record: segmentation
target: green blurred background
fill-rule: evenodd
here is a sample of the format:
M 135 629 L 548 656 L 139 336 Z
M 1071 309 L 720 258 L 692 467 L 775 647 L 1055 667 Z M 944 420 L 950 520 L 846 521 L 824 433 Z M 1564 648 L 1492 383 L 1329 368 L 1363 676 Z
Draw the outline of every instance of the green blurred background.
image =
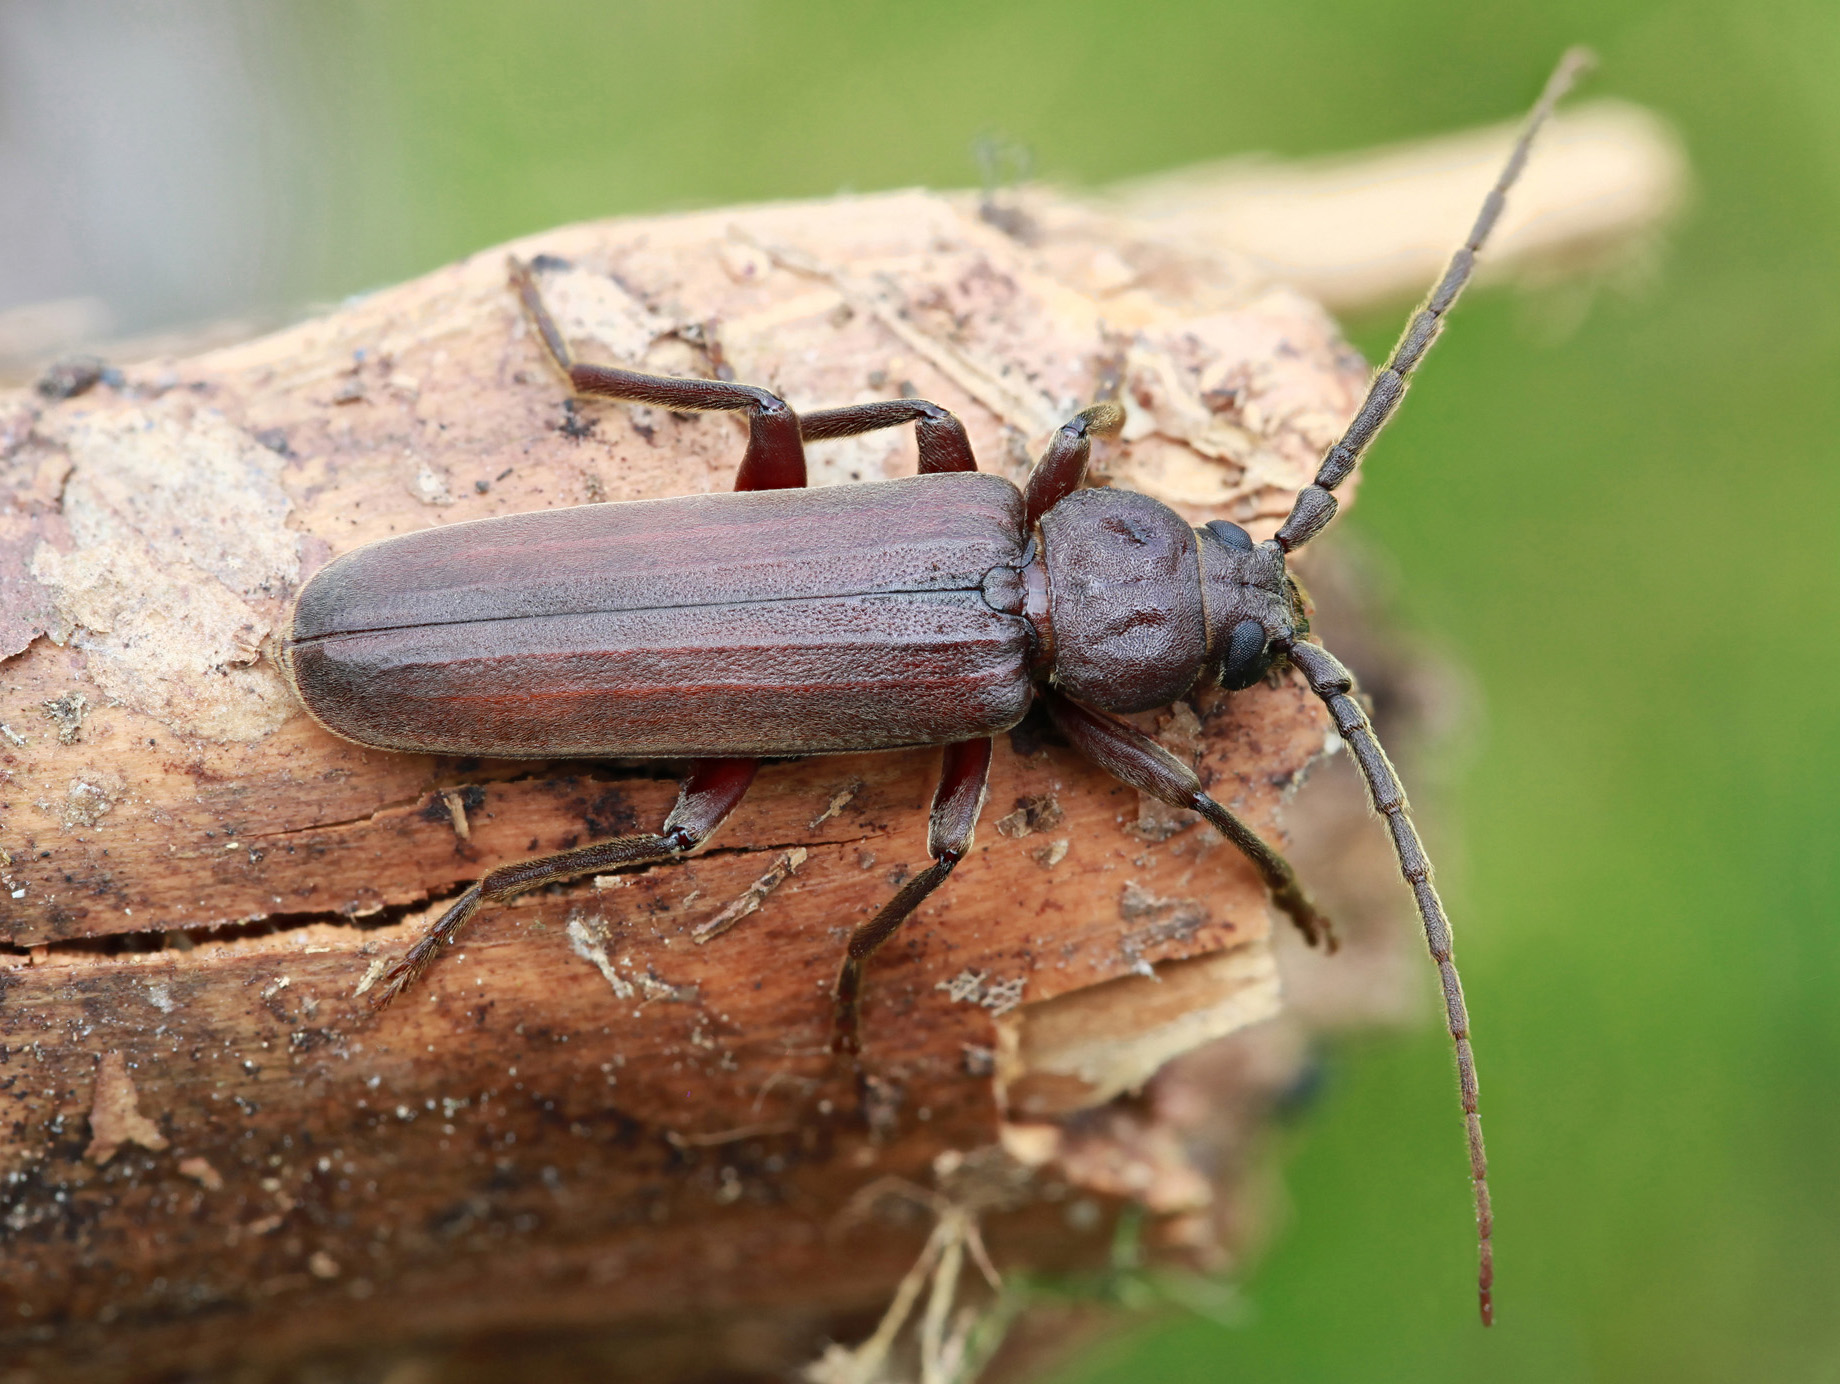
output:
M 1476 673 L 1488 729 L 1450 803 L 1465 859 L 1447 874 L 1477 1030 L 1499 1222 L 1501 1326 L 1485 1334 L 1473 1322 L 1471 1234 L 1446 1041 L 1435 1028 L 1345 1042 L 1330 1054 L 1327 1097 L 1284 1136 L 1292 1211 L 1286 1232 L 1245 1283 L 1246 1325 L 1164 1320 L 1084 1361 L 1068 1380 L 1840 1380 L 1840 806 L 1836 545 L 1840 511 L 1840 5 L 1825 3 L 1239 3 L 615 4 L 428 2 L 252 6 L 109 7 L 0 5 L 0 73 L 64 101 L 64 122 L 13 122 L 0 141 L 52 200 L 0 216 L 22 247 L 70 177 L 113 159 L 150 186 L 210 189 L 209 224 L 99 201 L 83 235 L 0 270 L 0 304 L 75 293 L 99 295 L 123 331 L 229 311 L 275 313 L 397 279 L 513 235 L 586 216 L 901 185 L 974 183 L 973 138 L 992 130 L 1031 147 L 1039 175 L 1086 184 L 1241 151 L 1302 156 L 1502 120 L 1519 113 L 1562 48 L 1585 40 L 1603 59 L 1589 90 L 1651 105 L 1684 133 L 1699 187 L 1654 276 L 1636 291 L 1599 293 L 1576 328 L 1556 334 L 1550 305 L 1507 290 L 1468 298 L 1400 419 L 1374 451 L 1352 524 L 1398 563 L 1406 615 Z M 122 88 L 135 43 L 173 51 L 182 79 Z M 1399 312 L 1347 325 L 1370 357 L 1390 343 Z M 136 130 L 112 126 L 142 102 L 185 102 Z M 126 145 L 94 155 L 83 119 Z

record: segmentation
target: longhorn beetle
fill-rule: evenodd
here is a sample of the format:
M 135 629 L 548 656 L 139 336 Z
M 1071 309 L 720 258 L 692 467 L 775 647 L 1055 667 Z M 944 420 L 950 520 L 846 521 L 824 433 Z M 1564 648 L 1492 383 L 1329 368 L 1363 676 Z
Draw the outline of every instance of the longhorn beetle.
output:
M 1556 68 L 1465 241 L 1375 377 L 1359 410 L 1273 538 L 1257 544 L 1239 525 L 1217 520 L 1193 529 L 1163 504 L 1126 490 L 1082 487 L 1093 438 L 1116 432 L 1125 415 L 1113 402 L 1088 407 L 1057 431 L 1023 489 L 978 471 L 963 425 L 946 410 L 918 398 L 871 402 L 799 415 L 762 388 L 576 363 L 541 298 L 534 268 L 513 260 L 510 279 L 553 360 L 577 392 L 678 410 L 745 413 L 750 437 L 733 493 L 602 504 L 481 520 L 394 537 L 353 551 L 323 568 L 300 592 L 281 662 L 304 708 L 333 734 L 381 748 L 470 756 L 659 758 L 694 761 L 659 832 L 614 839 L 492 870 L 463 894 L 384 976 L 380 1005 L 406 988 L 480 907 L 556 881 L 680 857 L 705 842 L 744 797 L 762 757 L 943 745 L 927 843 L 932 862 L 851 935 L 834 990 L 834 1051 L 860 1054 L 860 1002 L 867 962 L 967 853 L 986 789 L 993 735 L 1015 726 L 1036 699 L 1075 748 L 1140 792 L 1200 814 L 1252 860 L 1275 903 L 1315 943 L 1330 935 L 1286 861 L 1205 791 L 1189 767 L 1113 714 L 1161 708 L 1206 683 L 1241 691 L 1287 660 L 1326 705 L 1387 825 L 1438 968 L 1458 1067 L 1479 1233 L 1481 1319 L 1492 1321 L 1492 1223 L 1469 1026 L 1446 917 L 1401 786 L 1342 665 L 1307 634 L 1303 600 L 1285 562 L 1335 515 L 1335 491 L 1391 416 L 1469 276 L 1541 125 L 1588 59 L 1574 50 Z M 912 422 L 917 432 L 919 476 L 808 490 L 802 441 L 840 438 Z

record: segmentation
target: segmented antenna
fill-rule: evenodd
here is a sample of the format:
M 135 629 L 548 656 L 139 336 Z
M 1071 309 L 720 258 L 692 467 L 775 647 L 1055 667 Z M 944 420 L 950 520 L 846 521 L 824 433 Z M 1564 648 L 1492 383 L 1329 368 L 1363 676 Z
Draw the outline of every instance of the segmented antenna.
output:
M 1478 1300 L 1483 1325 L 1493 1325 L 1493 1226 L 1485 1148 L 1478 1107 L 1478 1086 L 1467 1011 L 1454 957 L 1449 921 L 1433 883 L 1431 865 L 1411 819 L 1405 792 L 1356 695 L 1352 676 L 1333 656 L 1316 644 L 1293 643 L 1284 650 L 1325 704 L 1366 782 L 1373 807 L 1386 822 L 1402 872 L 1412 890 L 1430 952 L 1438 968 L 1449 1032 L 1455 1049 L 1475 1205 L 1479 1247 Z M 1587 49 L 1574 48 L 1563 56 L 1543 90 L 1463 245 L 1453 255 L 1445 273 L 1407 325 L 1389 360 L 1375 375 L 1364 402 L 1340 440 L 1325 455 L 1315 479 L 1299 495 L 1275 542 L 1288 554 L 1322 531 L 1337 510 L 1332 491 L 1353 472 L 1363 453 L 1388 422 L 1405 392 L 1411 375 L 1442 328 L 1444 318 L 1468 282 L 1478 255 L 1504 208 L 1507 194 L 1524 169 L 1533 140 L 1557 103 L 1594 59 Z
M 1374 376 L 1365 400 L 1340 440 L 1327 451 L 1313 483 L 1300 492 L 1289 516 L 1274 538 L 1287 553 L 1300 548 L 1324 528 L 1338 509 L 1332 492 L 1353 472 L 1364 452 L 1390 419 L 1408 387 L 1410 377 L 1443 327 L 1443 320 L 1470 279 L 1476 259 L 1505 205 L 1506 197 L 1523 170 L 1534 138 L 1558 102 L 1595 59 L 1589 50 L 1581 47 L 1568 50 L 1552 73 L 1463 245 L 1453 254 L 1446 271 L 1408 323 L 1389 360 Z
M 1478 1299 L 1483 1325 L 1493 1325 L 1493 1226 L 1485 1149 L 1478 1107 L 1478 1087 L 1466 1005 L 1454 960 L 1450 924 L 1432 880 L 1432 867 L 1411 819 L 1404 789 L 1356 696 L 1352 674 L 1321 646 L 1298 642 L 1287 649 L 1288 657 L 1303 673 L 1311 689 L 1324 702 L 1366 782 L 1373 807 L 1385 819 L 1404 876 L 1412 890 L 1431 955 L 1438 968 L 1448 1027 L 1455 1049 L 1466 1132 L 1479 1241 Z

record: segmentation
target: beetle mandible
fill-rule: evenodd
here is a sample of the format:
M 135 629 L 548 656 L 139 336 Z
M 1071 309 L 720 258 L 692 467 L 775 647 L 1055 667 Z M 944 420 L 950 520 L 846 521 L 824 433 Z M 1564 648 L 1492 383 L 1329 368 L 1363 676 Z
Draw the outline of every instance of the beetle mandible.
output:
M 299 595 L 280 661 L 307 712 L 334 734 L 378 748 L 485 757 L 628 757 L 694 761 L 659 832 L 614 839 L 496 869 L 467 890 L 384 976 L 379 1004 L 408 986 L 480 907 L 555 881 L 680 857 L 705 842 L 744 797 L 762 757 L 944 746 L 927 843 L 932 862 L 851 935 L 835 987 L 834 1051 L 860 1052 L 860 1001 L 867 962 L 968 852 L 984 796 L 994 735 L 1015 726 L 1036 699 L 1075 748 L 1139 792 L 1200 814 L 1252 860 L 1276 905 L 1315 943 L 1329 940 L 1328 927 L 1281 856 L 1205 791 L 1191 768 L 1116 715 L 1164 707 L 1202 684 L 1245 690 L 1287 660 L 1325 703 L 1389 830 L 1437 965 L 1456 1054 L 1478 1221 L 1482 1320 L 1492 1320 L 1492 1224 L 1469 1026 L 1446 917 L 1401 786 L 1341 663 L 1307 636 L 1304 602 L 1285 562 L 1335 515 L 1335 491 L 1388 420 L 1470 274 L 1541 125 L 1588 58 L 1573 51 L 1556 68 L 1469 233 L 1275 536 L 1261 543 L 1225 520 L 1193 528 L 1162 503 L 1126 490 L 1082 487 L 1094 437 L 1116 432 L 1125 415 L 1116 403 L 1095 403 L 1059 429 L 1022 489 L 978 470 L 964 428 L 950 412 L 921 399 L 881 401 L 800 414 L 762 388 L 577 364 L 542 300 L 532 266 L 512 261 L 511 280 L 550 355 L 578 392 L 679 410 L 745 413 L 750 436 L 732 494 L 600 504 L 475 521 L 391 538 L 347 553 L 314 575 Z M 802 443 L 914 424 L 920 475 L 890 481 L 808 490 Z

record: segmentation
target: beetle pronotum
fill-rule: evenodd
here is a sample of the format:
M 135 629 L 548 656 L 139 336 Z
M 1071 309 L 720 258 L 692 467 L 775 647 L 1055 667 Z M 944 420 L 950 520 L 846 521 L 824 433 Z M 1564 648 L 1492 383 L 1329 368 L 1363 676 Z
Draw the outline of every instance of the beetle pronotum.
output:
M 929 865 L 851 935 L 835 986 L 834 1051 L 860 1053 L 860 1002 L 867 961 L 967 853 L 982 804 L 995 734 L 1014 727 L 1037 699 L 1074 747 L 1138 791 L 1202 815 L 1254 863 L 1275 902 L 1314 943 L 1328 928 L 1283 858 L 1206 792 L 1190 768 L 1114 715 L 1165 706 L 1206 682 L 1244 690 L 1285 659 L 1326 705 L 1388 827 L 1438 968 L 1456 1054 L 1478 1221 L 1482 1320 L 1492 1320 L 1491 1214 L 1468 1021 L 1446 917 L 1401 787 L 1341 664 L 1307 635 L 1303 601 L 1285 562 L 1333 518 L 1336 490 L 1392 415 L 1473 269 L 1539 128 L 1587 59 L 1573 51 L 1556 68 L 1465 241 L 1373 380 L 1365 401 L 1273 538 L 1260 543 L 1225 520 L 1193 528 L 1160 502 L 1125 490 L 1083 487 L 1093 436 L 1115 432 L 1125 417 L 1116 403 L 1095 403 L 1058 430 L 1023 488 L 979 471 L 961 423 L 925 400 L 878 401 L 799 415 L 765 389 L 576 363 L 541 298 L 534 267 L 513 261 L 510 278 L 551 357 L 577 392 L 680 410 L 745 413 L 750 437 L 733 493 L 594 505 L 483 520 L 397 536 L 331 562 L 302 589 L 283 648 L 282 665 L 303 706 L 328 730 L 366 746 L 472 756 L 660 758 L 694 761 L 659 832 L 619 838 L 495 869 L 467 890 L 384 976 L 380 1004 L 407 987 L 480 907 L 555 881 L 676 858 L 702 845 L 744 797 L 762 757 L 943 745 L 943 768 L 931 808 Z M 917 430 L 919 476 L 844 487 L 807 489 L 803 441 L 844 437 L 912 422 Z

